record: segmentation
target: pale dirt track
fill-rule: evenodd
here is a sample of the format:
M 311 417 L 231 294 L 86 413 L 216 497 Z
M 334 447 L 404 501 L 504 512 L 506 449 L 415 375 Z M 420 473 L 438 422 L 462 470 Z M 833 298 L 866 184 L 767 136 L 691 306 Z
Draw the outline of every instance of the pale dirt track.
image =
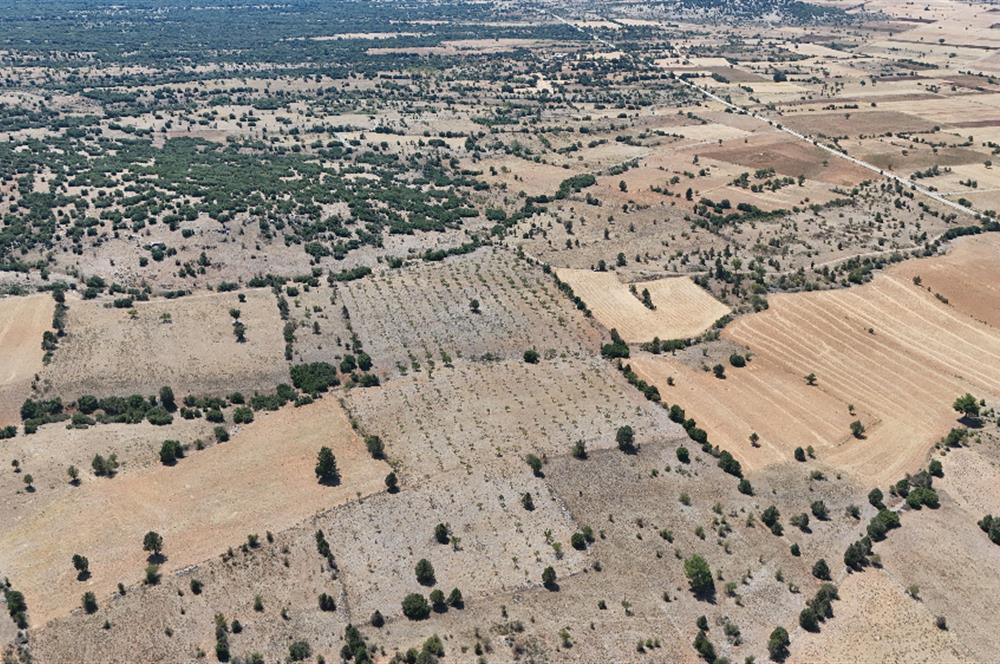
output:
M 26 595 L 32 625 L 38 625 L 78 607 L 83 591 L 94 591 L 100 601 L 114 590 L 117 583 L 133 584 L 141 580 L 147 559 L 141 545 L 144 533 L 153 529 L 165 537 L 166 573 L 206 560 L 241 544 L 251 532 L 263 539 L 266 530 L 277 532 L 330 507 L 384 489 L 383 479 L 390 467 L 371 459 L 333 395 L 316 403 L 262 415 L 229 442 L 193 453 L 173 467 L 154 467 L 104 480 L 88 474 L 79 488 L 65 487 L 61 498 L 2 525 L 0 536 L 0 570 Z M 344 480 L 338 487 L 319 486 L 314 475 L 316 455 L 323 445 L 333 448 Z M 75 552 L 89 557 L 92 579 L 78 582 L 70 561 Z
M 557 270 L 558 277 L 572 287 L 575 294 L 585 302 L 597 320 L 608 329 L 616 329 L 626 342 L 646 342 L 658 337 L 664 340 L 694 337 L 707 330 L 717 320 L 729 312 L 728 308 L 686 277 L 662 279 L 634 284 L 640 296 L 644 288 L 649 290 L 655 310 L 648 309 L 613 272 L 597 272 L 589 270 L 562 268 Z
M 32 378 L 42 367 L 43 352 L 41 348 L 42 334 L 50 328 L 54 306 L 54 300 L 47 293 L 29 296 L 0 299 L 0 426 L 20 423 L 19 410 L 21 404 L 29 395 Z
M 726 381 L 698 375 L 663 357 L 636 358 L 631 363 L 659 386 L 667 402 L 682 404 L 717 443 L 737 456 L 750 470 L 791 458 L 795 446 L 814 445 L 821 460 L 871 484 L 893 481 L 920 467 L 929 448 L 957 422 L 951 402 L 966 391 L 991 402 L 1000 396 L 1000 330 L 976 320 L 957 307 L 948 306 L 909 280 L 893 273 L 877 275 L 871 284 L 844 290 L 772 296 L 769 310 L 739 319 L 724 330 L 723 337 L 752 349 L 754 358 L 749 369 L 729 369 Z M 983 262 L 983 269 L 963 272 L 972 283 L 996 284 L 1000 264 Z M 949 264 L 948 271 L 961 272 L 965 251 L 932 260 Z M 849 436 L 847 426 L 854 419 L 860 419 L 869 428 L 863 441 Z M 753 450 L 746 441 L 753 430 L 762 436 L 762 447 Z M 819 385 L 807 389 L 802 377 L 815 372 Z M 677 387 L 666 387 L 666 375 L 674 375 Z M 857 416 L 848 415 L 848 405 L 854 405 Z M 969 302 L 978 303 L 990 297 L 976 299 L 969 294 Z

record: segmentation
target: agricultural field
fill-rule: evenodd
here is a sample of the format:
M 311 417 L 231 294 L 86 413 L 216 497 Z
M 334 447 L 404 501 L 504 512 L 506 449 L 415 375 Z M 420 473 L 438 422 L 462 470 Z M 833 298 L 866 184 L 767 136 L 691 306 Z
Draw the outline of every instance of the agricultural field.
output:
M 172 0 L 0 0 L 0 610 L 2 664 L 229 662 L 235 664 L 767 663 L 992 662 L 1000 645 L 995 617 L 1000 607 L 1000 218 L 1000 11 L 988 2 L 676 0 L 660 3 L 292 0 L 277 4 L 193 4 Z

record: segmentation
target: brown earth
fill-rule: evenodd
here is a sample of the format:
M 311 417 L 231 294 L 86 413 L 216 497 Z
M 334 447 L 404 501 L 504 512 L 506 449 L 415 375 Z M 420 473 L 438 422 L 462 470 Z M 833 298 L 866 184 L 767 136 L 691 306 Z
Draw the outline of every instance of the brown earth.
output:
M 173 467 L 155 467 L 65 489 L 61 498 L 4 524 L 0 539 L 0 568 L 26 596 L 33 624 L 41 624 L 78 606 L 80 595 L 88 589 L 101 598 L 109 595 L 119 581 L 129 584 L 142 576 L 147 554 L 142 549 L 143 534 L 152 529 L 164 536 L 166 561 L 162 569 L 168 574 L 216 555 L 243 542 L 248 534 L 285 529 L 314 513 L 346 501 L 383 490 L 387 466 L 370 458 L 334 397 L 330 396 L 311 405 L 264 414 L 228 442 L 188 456 Z M 318 485 L 313 471 L 318 451 L 323 445 L 333 448 L 343 480 L 338 487 Z M 78 582 L 70 560 L 75 552 L 90 558 L 92 578 Z
M 648 309 L 613 272 L 600 272 L 589 270 L 560 268 L 555 271 L 589 307 L 597 320 L 608 329 L 616 329 L 626 342 L 645 342 L 657 337 L 664 340 L 695 337 L 708 329 L 714 322 L 728 313 L 729 308 L 714 298 L 688 278 L 673 278 L 634 283 L 639 295 L 648 288 L 655 310 Z
M 0 369 L 0 426 L 20 423 L 19 409 L 21 404 L 30 394 L 33 377 L 43 368 L 42 334 L 50 328 L 55 303 L 49 295 L 39 294 L 25 297 L 9 297 L 0 299 L 0 355 L 3 359 L 3 365 Z

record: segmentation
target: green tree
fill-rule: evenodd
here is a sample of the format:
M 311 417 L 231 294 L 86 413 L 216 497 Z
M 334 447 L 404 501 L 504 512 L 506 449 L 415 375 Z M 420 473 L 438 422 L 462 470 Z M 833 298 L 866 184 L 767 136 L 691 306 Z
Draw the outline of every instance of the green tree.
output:
M 336 460 L 330 448 L 324 446 L 319 450 L 315 472 L 316 476 L 321 484 L 330 485 L 337 485 L 340 481 L 340 475 L 337 466 Z
M 555 571 L 551 566 L 548 566 L 543 570 L 542 577 L 543 586 L 550 590 L 554 590 L 557 589 L 557 577 Z
M 635 438 L 634 432 L 631 426 L 626 425 L 619 428 L 616 433 L 616 441 L 620 450 L 626 453 L 634 453 L 636 449 L 634 440 Z
M 788 655 L 788 647 L 791 643 L 787 632 L 784 628 L 779 626 L 774 629 L 770 635 L 768 642 L 768 651 L 771 658 L 776 661 L 783 661 Z
M 955 399 L 953 405 L 953 409 L 961 414 L 962 418 L 970 422 L 977 422 L 980 414 L 980 408 L 978 400 L 971 394 L 967 393 Z
M 533 454 L 528 453 L 525 458 L 526 463 L 527 463 L 536 477 L 540 477 L 543 475 L 542 470 L 542 462 L 540 458 Z
M 403 613 L 409 620 L 422 620 L 427 618 L 430 614 L 430 607 L 426 599 L 421 595 L 417 593 L 412 593 L 403 598 L 401 605 Z
M 713 645 L 707 636 L 704 630 L 699 629 L 694 641 L 693 646 L 698 653 L 706 662 L 713 663 L 717 661 L 716 651 Z
M 684 571 L 689 583 L 691 591 L 699 598 L 707 598 L 714 594 L 715 589 L 714 582 L 710 568 L 707 562 L 699 554 L 695 554 L 684 561 Z
M 82 606 L 86 613 L 91 614 L 95 613 L 98 609 L 98 606 L 95 593 L 87 591 L 82 597 Z
M 532 364 L 536 364 L 539 362 L 540 356 L 538 352 L 533 349 L 529 349 L 524 352 L 523 358 L 526 363 Z
M 430 562 L 426 559 L 420 559 L 415 566 L 415 573 L 417 581 L 422 585 L 429 586 L 435 585 L 436 581 L 434 568 Z
M 385 458 L 385 451 L 384 444 L 380 437 L 376 435 L 370 435 L 365 438 L 366 447 L 372 458 L 379 460 Z
M 177 407 L 173 390 L 168 386 L 160 387 L 159 396 L 159 400 L 161 405 L 168 413 L 172 413 L 176 411 Z
M 163 546 L 163 537 L 154 531 L 148 531 L 143 538 L 143 550 L 150 553 L 150 559 L 157 559 L 161 557 Z
M 825 560 L 821 558 L 812 566 L 812 575 L 818 579 L 830 581 L 830 570 L 828 565 Z
M 399 490 L 398 483 L 398 479 L 395 472 L 390 472 L 385 479 L 385 484 L 390 494 L 396 494 Z
M 85 556 L 78 554 L 74 554 L 72 557 L 72 563 L 74 568 L 77 572 L 77 580 L 84 580 L 89 577 L 89 561 Z

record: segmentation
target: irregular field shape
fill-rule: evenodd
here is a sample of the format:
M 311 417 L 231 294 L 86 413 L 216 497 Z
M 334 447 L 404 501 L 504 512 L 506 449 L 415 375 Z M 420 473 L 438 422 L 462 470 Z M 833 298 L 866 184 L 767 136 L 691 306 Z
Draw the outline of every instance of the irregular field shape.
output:
M 843 469 L 868 482 L 892 481 L 918 468 L 930 446 L 954 424 L 957 416 L 950 406 L 957 395 L 969 392 L 986 399 L 1000 394 L 1000 331 L 977 321 L 957 307 L 949 307 L 904 277 L 912 271 L 930 273 L 924 268 L 907 268 L 901 273 L 879 274 L 871 284 L 844 290 L 772 296 L 768 311 L 738 319 L 724 330 L 722 336 L 751 349 L 754 358 L 745 369 L 728 368 L 726 380 L 688 368 L 667 357 L 643 356 L 631 359 L 634 368 L 660 388 L 665 400 L 679 403 L 709 434 L 711 439 L 752 468 L 790 459 L 793 447 L 814 445 L 822 461 Z M 928 265 L 956 272 L 969 256 L 980 257 L 980 267 L 970 269 L 965 279 L 994 284 L 995 263 L 968 248 L 943 258 L 929 259 Z M 849 434 L 849 423 L 857 418 L 866 426 L 866 437 L 860 441 Z M 761 448 L 752 448 L 747 440 L 752 431 L 761 435 Z M 815 372 L 818 386 L 807 388 L 802 377 Z M 666 386 L 667 375 L 675 377 L 675 387 Z
M 66 488 L 60 500 L 4 523 L 0 539 L 0 569 L 17 580 L 18 589 L 25 593 L 33 622 L 39 624 L 75 609 L 84 590 L 94 591 L 100 602 L 120 581 L 129 584 L 142 576 L 146 563 L 141 541 L 146 532 L 153 529 L 163 535 L 167 559 L 161 570 L 168 573 L 219 554 L 246 541 L 247 534 L 280 531 L 317 512 L 384 489 L 383 479 L 390 467 L 371 459 L 336 400 L 328 397 L 308 406 L 263 414 L 229 442 L 199 452 L 193 451 L 173 467 L 155 467 L 104 479 L 87 474 L 79 488 Z M 333 448 L 343 481 L 336 487 L 319 486 L 313 472 L 318 451 L 323 445 Z M 70 560 L 75 552 L 90 558 L 92 578 L 78 583 Z
M 638 293 L 648 289 L 656 309 L 650 310 L 631 292 L 626 284 L 621 283 L 613 272 L 598 272 L 580 269 L 560 268 L 557 273 L 589 307 L 598 321 L 608 329 L 616 329 L 626 342 L 645 342 L 657 337 L 665 340 L 695 337 L 708 329 L 714 322 L 728 313 L 730 309 L 686 277 L 670 278 L 634 284 Z
M 20 423 L 19 410 L 21 403 L 29 396 L 32 379 L 43 367 L 42 334 L 51 327 L 54 301 L 47 293 L 23 297 L 11 297 L 0 299 L 0 357 L 2 361 L 0 368 L 0 426 Z

